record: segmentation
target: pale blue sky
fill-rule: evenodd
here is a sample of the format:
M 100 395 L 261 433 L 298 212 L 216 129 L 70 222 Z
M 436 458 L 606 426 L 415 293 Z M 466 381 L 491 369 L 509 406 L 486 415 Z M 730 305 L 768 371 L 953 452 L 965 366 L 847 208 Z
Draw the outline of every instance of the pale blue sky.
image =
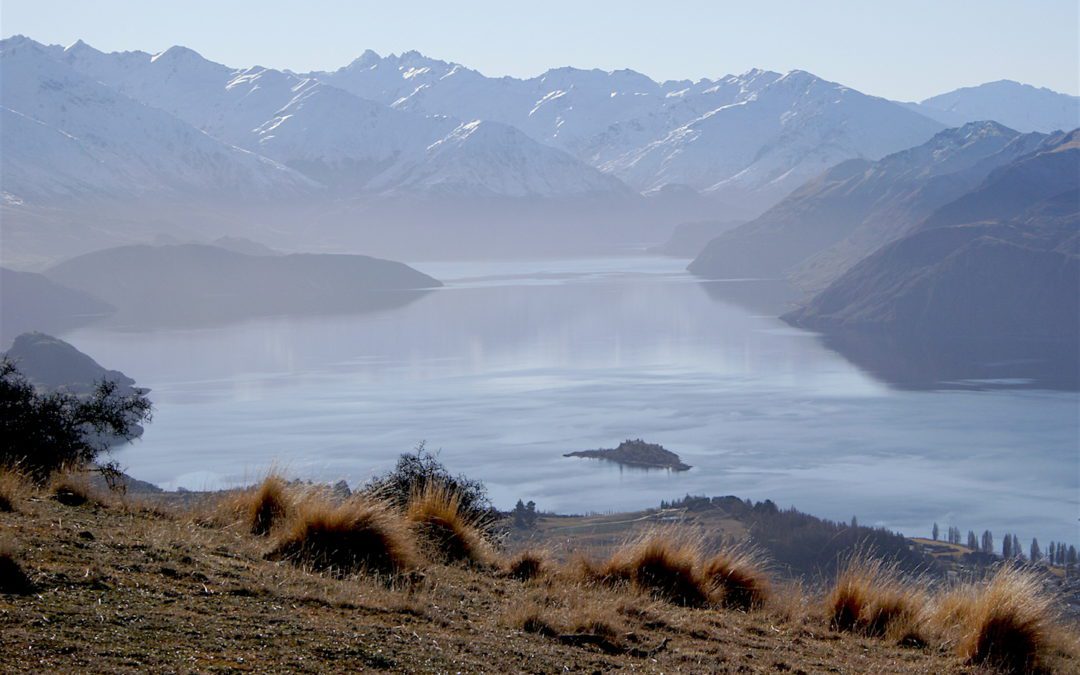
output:
M 234 66 L 261 65 L 300 71 L 339 68 L 370 47 L 381 54 L 416 49 L 428 55 L 465 64 L 489 75 L 531 76 L 555 66 L 634 68 L 656 79 L 715 77 L 759 67 L 782 71 L 799 68 L 876 95 L 912 101 L 958 87 L 999 79 L 1012 79 L 1073 94 L 1080 93 L 1080 14 L 1077 0 L 746 0 L 736 3 L 703 0 L 617 1 L 601 0 L 547 0 L 525 3 L 508 0 L 463 0 L 459 2 L 307 0 L 303 2 L 232 0 L 151 1 L 147 0 L 0 0 L 0 35 L 25 34 L 41 42 L 68 44 L 80 38 L 105 51 L 137 49 L 156 53 L 174 44 L 189 46 L 210 59 Z

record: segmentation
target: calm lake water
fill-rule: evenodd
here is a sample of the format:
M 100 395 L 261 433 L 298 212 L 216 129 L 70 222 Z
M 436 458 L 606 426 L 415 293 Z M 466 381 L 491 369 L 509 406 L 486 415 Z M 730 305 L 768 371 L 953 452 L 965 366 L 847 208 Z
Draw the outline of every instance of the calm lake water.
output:
M 169 488 L 205 489 L 255 480 L 274 464 L 294 476 L 356 484 L 392 466 L 397 455 L 425 439 L 451 469 L 484 480 L 500 508 L 531 498 L 543 510 L 574 512 L 637 509 L 687 494 L 728 495 L 771 500 L 824 517 L 882 525 L 912 535 L 928 535 L 932 524 L 1005 534 L 1077 542 L 1080 510 L 1080 399 L 1075 391 L 1044 389 L 1013 363 L 1006 376 L 965 378 L 920 371 L 918 382 L 886 381 L 865 354 L 850 361 L 817 338 L 778 321 L 784 294 L 773 285 L 757 282 L 700 282 L 683 272 L 684 261 L 656 257 L 521 262 L 417 264 L 448 285 L 395 309 L 360 315 L 261 319 L 188 331 L 93 325 L 63 336 L 107 367 L 120 369 L 152 390 L 156 416 L 142 440 L 115 453 L 133 475 Z M 629 470 L 601 461 L 561 457 L 567 451 L 613 446 L 636 436 L 662 444 L 694 467 L 686 473 Z

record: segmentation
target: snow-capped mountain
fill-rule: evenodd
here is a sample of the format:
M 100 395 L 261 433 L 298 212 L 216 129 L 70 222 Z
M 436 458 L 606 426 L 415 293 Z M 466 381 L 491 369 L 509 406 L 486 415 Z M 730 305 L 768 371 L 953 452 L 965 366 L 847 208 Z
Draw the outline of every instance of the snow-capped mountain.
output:
M 378 89 L 385 78 L 380 70 L 368 72 L 374 97 L 360 97 L 332 84 L 341 78 L 318 79 L 259 67 L 236 70 L 214 63 L 183 47 L 173 47 L 158 55 L 136 52 L 108 55 L 78 43 L 62 51 L 62 60 L 73 68 L 157 108 L 169 111 L 207 134 L 278 161 L 335 190 L 334 194 L 381 193 L 407 194 L 413 188 L 425 193 L 440 184 L 440 191 L 456 189 L 464 195 L 477 194 L 560 196 L 590 191 L 625 193 L 626 189 L 616 179 L 599 177 L 594 169 L 552 147 L 541 145 L 513 128 L 491 136 L 491 122 L 483 123 L 485 145 L 470 133 L 465 144 L 461 134 L 446 136 L 475 118 L 426 113 L 419 106 L 391 106 L 384 103 L 404 87 Z M 430 76 L 431 66 L 411 66 L 420 80 Z M 436 166 L 448 169 L 450 174 L 438 177 L 432 170 Z M 537 175 L 517 167 L 547 167 Z M 397 61 L 407 62 L 415 56 L 407 54 Z M 408 83 L 411 77 L 398 76 L 397 81 Z
M 662 137 L 670 130 L 731 102 L 781 75 L 758 70 L 717 80 L 656 82 L 633 70 L 602 71 L 566 67 L 553 69 L 533 78 L 489 78 L 460 64 L 433 59 L 414 51 L 382 57 L 370 50 L 348 65 L 332 73 L 311 73 L 315 77 L 362 97 L 382 102 L 397 108 L 427 115 L 440 114 L 464 120 L 481 119 L 511 124 L 540 142 L 565 150 L 594 165 Z
M 798 70 L 773 80 L 756 91 L 746 91 L 741 99 L 712 111 L 672 131 L 663 138 L 606 163 L 604 168 L 644 191 L 670 183 L 683 183 L 706 192 L 736 198 L 740 196 L 767 207 L 813 176 L 842 161 L 854 158 L 877 159 L 884 155 L 923 142 L 943 127 L 939 124 L 889 101 L 869 96 Z
M 471 195 L 489 197 L 530 197 L 557 194 L 567 196 L 606 195 L 623 195 L 628 198 L 634 193 L 617 179 L 584 164 L 558 149 L 540 144 L 512 126 L 490 121 L 473 121 L 459 126 L 446 136 L 427 147 L 423 158 L 418 161 L 411 156 L 399 162 L 375 179 L 371 187 L 384 192 L 416 192 L 445 195 Z
M 929 98 L 918 104 L 910 104 L 914 110 L 952 126 L 980 120 L 993 120 L 1022 132 L 1036 132 L 1048 133 L 1058 130 L 1068 131 L 1080 126 L 1080 97 L 1060 93 L 1044 88 L 1039 88 L 1009 80 L 1002 80 L 971 87 L 966 87 Z
M 801 71 L 784 74 L 760 70 L 714 79 L 657 82 L 637 72 L 556 68 L 532 78 L 488 77 L 474 70 L 412 52 L 384 57 L 369 51 L 338 71 L 301 74 L 256 66 L 240 68 L 215 63 L 180 45 L 156 54 L 138 51 L 106 54 L 80 41 L 67 47 L 41 45 L 23 36 L 0 41 L 2 183 L 6 246 L 52 231 L 69 253 L 79 250 L 77 232 L 90 222 L 113 243 L 124 243 L 157 219 L 166 227 L 190 226 L 189 236 L 254 233 L 229 229 L 237 223 L 282 234 L 276 244 L 288 247 L 288 236 L 302 230 L 305 245 L 318 233 L 347 234 L 365 242 L 404 223 L 398 239 L 410 245 L 433 220 L 474 228 L 474 241 L 487 243 L 491 226 L 551 227 L 554 220 L 597 242 L 609 235 L 625 246 L 662 241 L 677 222 L 721 218 L 752 219 L 809 179 L 848 159 L 872 160 L 923 142 L 944 127 L 934 119 L 979 112 L 1023 116 L 1032 124 L 1048 124 L 1059 99 L 1025 91 L 1016 101 L 965 94 L 959 102 L 941 98 L 907 106 L 860 93 Z M 110 199 L 109 212 L 78 202 Z M 161 199 L 171 200 L 172 208 L 152 209 Z
M 248 194 L 295 196 L 318 187 L 302 175 L 268 159 L 222 143 L 194 129 L 164 111 L 140 103 L 70 69 L 34 41 L 12 37 L 0 44 L 3 120 L 0 132 L 3 192 L 23 202 L 40 202 L 57 198 L 90 197 L 138 197 L 155 194 L 173 196 L 196 194 L 225 198 Z

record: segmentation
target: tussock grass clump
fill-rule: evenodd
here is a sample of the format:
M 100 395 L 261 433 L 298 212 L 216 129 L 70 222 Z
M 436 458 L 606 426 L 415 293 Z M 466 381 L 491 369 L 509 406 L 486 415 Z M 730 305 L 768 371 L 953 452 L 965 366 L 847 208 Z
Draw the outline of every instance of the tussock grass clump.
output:
M 564 643 L 577 646 L 592 645 L 609 652 L 626 652 L 622 639 L 627 633 L 627 628 L 607 592 L 581 593 L 564 586 L 542 588 L 511 608 L 507 615 L 506 623 L 523 631 L 557 639 Z
M 493 558 L 490 547 L 483 536 L 481 527 L 476 517 L 467 515 L 462 509 L 459 493 L 444 483 L 431 481 L 421 490 L 413 493 L 406 510 L 406 517 L 412 524 L 434 558 L 448 563 L 465 562 L 485 564 Z
M 0 540 L 0 594 L 24 595 L 34 592 L 34 585 L 17 560 L 13 546 L 9 541 Z
M 550 565 L 546 555 L 540 551 L 526 549 L 516 554 L 504 563 L 504 572 L 508 577 L 522 581 L 528 581 L 542 576 Z
M 105 505 L 105 501 L 101 496 L 92 486 L 85 472 L 77 469 L 70 469 L 53 474 L 48 483 L 47 489 L 52 498 L 64 505 L 73 507 L 88 504 Z
M 16 510 L 18 503 L 24 499 L 30 485 L 30 478 L 23 475 L 15 468 L 5 467 L 0 467 L 0 512 L 12 512 Z
M 842 567 L 835 585 L 826 598 L 826 608 L 831 627 L 837 630 L 855 632 L 872 637 L 882 637 L 909 644 L 923 644 L 921 633 L 921 615 L 926 602 L 925 593 L 913 582 L 902 579 L 895 565 L 861 555 L 855 555 Z
M 271 473 L 258 485 L 235 494 L 225 499 L 224 507 L 235 517 L 254 535 L 267 536 L 273 528 L 283 522 L 293 506 L 294 501 L 285 480 L 278 474 Z
M 944 610 L 946 614 L 960 619 L 965 629 L 959 642 L 959 653 L 971 664 L 989 666 L 1008 673 L 1022 673 L 1037 672 L 1043 667 L 1052 648 L 1054 617 L 1051 598 L 1045 593 L 1039 576 L 1034 570 L 1003 564 L 982 589 L 974 593 L 969 591 L 959 595 Z
M 720 601 L 724 606 L 745 611 L 762 608 L 772 595 L 770 579 L 763 561 L 763 555 L 748 546 L 736 546 L 720 551 L 705 562 L 702 573 L 705 579 L 720 595 Z
M 288 560 L 299 565 L 340 575 L 361 572 L 378 575 L 398 575 L 416 566 L 417 557 L 414 540 L 407 523 L 389 505 L 370 498 L 354 497 L 340 504 L 314 498 L 302 502 L 269 557 Z
M 816 603 L 818 599 L 809 593 L 804 583 L 800 580 L 787 580 L 780 583 L 778 587 L 773 588 L 765 605 L 764 610 L 770 620 L 778 624 L 792 624 L 801 625 L 811 617 L 811 604 Z
M 655 531 L 644 534 L 639 540 L 628 543 L 614 553 L 606 564 L 596 566 L 584 560 L 579 563 L 579 570 L 587 579 L 611 585 L 627 582 L 633 587 L 674 604 L 693 607 L 705 606 L 712 603 L 711 587 L 699 572 L 700 548 L 696 540 L 673 532 Z
M 559 628 L 546 613 L 544 607 L 538 602 L 527 602 L 510 612 L 507 623 L 513 627 L 528 633 L 538 634 L 547 637 L 556 637 L 560 632 Z

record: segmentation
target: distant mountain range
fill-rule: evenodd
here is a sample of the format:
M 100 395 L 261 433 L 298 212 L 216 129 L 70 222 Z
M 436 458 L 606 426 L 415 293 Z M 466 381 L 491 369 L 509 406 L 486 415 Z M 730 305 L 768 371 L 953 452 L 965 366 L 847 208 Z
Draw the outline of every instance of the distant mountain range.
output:
M 5 259 L 37 266 L 102 245 L 148 241 L 161 232 L 192 238 L 261 234 L 283 247 L 313 246 L 434 257 L 482 252 L 533 253 L 545 246 L 616 248 L 661 241 L 678 221 L 755 217 L 811 178 L 845 160 L 873 160 L 925 142 L 956 120 L 1005 117 L 1021 132 L 1076 127 L 1078 99 L 1030 87 L 992 83 L 907 105 L 873 97 L 799 70 L 784 74 L 755 70 L 714 80 L 656 82 L 634 71 L 554 69 L 532 79 L 495 78 L 414 52 L 383 57 L 369 51 L 338 71 L 301 74 L 258 67 L 238 69 L 209 61 L 179 46 L 154 55 L 143 52 L 103 53 L 80 41 L 65 48 L 16 36 L 0 41 L 2 177 Z
M 976 188 L 935 210 L 931 215 L 848 270 L 802 308 L 785 317 L 793 323 L 822 331 L 854 330 L 938 339 L 945 338 L 1064 340 L 1075 348 L 1080 336 L 1080 132 L 1049 135 L 1036 150 L 994 169 Z
M 1047 137 L 1038 133 L 1023 134 L 993 122 L 979 122 L 940 132 L 922 145 L 887 156 L 876 162 L 860 159 L 842 162 L 804 184 L 758 218 L 711 240 L 688 268 L 707 278 L 788 278 L 807 291 L 819 291 L 848 268 L 884 244 L 895 239 L 942 206 L 973 189 L 995 169 L 1035 150 Z

